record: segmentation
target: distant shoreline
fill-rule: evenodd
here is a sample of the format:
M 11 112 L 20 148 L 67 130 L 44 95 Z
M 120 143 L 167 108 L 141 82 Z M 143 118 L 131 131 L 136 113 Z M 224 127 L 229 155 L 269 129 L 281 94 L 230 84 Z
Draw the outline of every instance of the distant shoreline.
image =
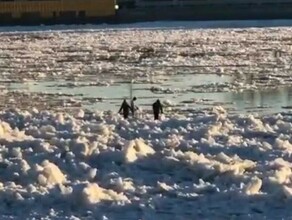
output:
M 212 6 L 204 5 L 188 7 L 164 7 L 144 8 L 122 9 L 117 11 L 115 21 L 119 23 L 148 22 L 153 21 L 204 21 L 231 20 L 260 20 L 283 19 L 292 19 L 292 2 L 288 5 L 283 4 L 283 5 L 270 4 L 266 5 L 243 5 L 239 4 L 229 5 L 222 5 Z
M 124 8 L 116 11 L 116 16 L 91 18 L 67 20 L 58 19 L 44 20 L 34 19 L 36 20 L 15 20 L 8 22 L 0 21 L 0 26 L 13 26 L 17 25 L 22 26 L 49 25 L 67 25 L 102 24 L 116 25 L 123 24 L 131 24 L 139 22 L 175 21 L 212 21 L 251 20 L 269 20 L 292 19 L 292 2 L 288 4 L 273 4 L 253 5 L 249 4 L 219 5 L 204 5 L 185 7 L 187 6 L 181 7 L 177 6 L 173 7 L 167 6 L 168 7 L 134 8 Z

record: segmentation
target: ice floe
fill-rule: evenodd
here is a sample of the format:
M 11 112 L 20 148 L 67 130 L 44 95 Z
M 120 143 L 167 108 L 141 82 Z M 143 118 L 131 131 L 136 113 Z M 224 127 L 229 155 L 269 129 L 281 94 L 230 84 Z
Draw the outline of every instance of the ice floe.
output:
M 0 175 L 1 185 L 0 190 L 2 205 L 0 210 L 16 218 L 32 218 L 40 215 L 52 218 L 67 218 L 73 213 L 75 217 L 100 218 L 101 211 L 108 219 L 115 219 L 122 214 L 128 219 L 135 219 L 143 217 L 147 219 L 160 218 L 170 219 L 174 216 L 185 218 L 202 218 L 213 219 L 228 218 L 235 215 L 244 218 L 263 218 L 272 219 L 280 216 L 284 218 L 290 216 L 289 204 L 292 192 L 291 149 L 290 139 L 288 135 L 291 116 L 286 114 L 260 116 L 256 115 L 231 115 L 219 105 L 212 110 L 195 114 L 166 116 L 161 122 L 154 122 L 148 115 L 126 121 L 116 114 L 105 114 L 101 112 L 91 112 L 91 117 L 88 117 L 88 112 L 77 111 L 75 116 L 68 113 L 56 113 L 52 111 L 38 111 L 34 109 L 30 111 L 8 110 L 0 112 L 1 127 L 0 166 Z M 230 203 L 240 203 L 243 209 L 239 210 Z M 282 212 L 273 209 L 276 201 Z M 14 212 L 15 208 L 23 210 L 20 212 Z M 24 123 L 17 123 L 21 117 Z M 195 205 L 198 209 L 188 208 Z

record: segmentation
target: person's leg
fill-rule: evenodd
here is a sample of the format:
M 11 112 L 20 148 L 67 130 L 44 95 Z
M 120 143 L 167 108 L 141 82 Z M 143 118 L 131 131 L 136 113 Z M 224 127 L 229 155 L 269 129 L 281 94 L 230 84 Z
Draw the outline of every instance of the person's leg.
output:
M 124 119 L 127 119 L 128 118 L 128 114 L 124 113 L 123 117 L 124 115 Z
M 157 120 L 159 119 L 159 113 L 154 113 L 154 119 Z

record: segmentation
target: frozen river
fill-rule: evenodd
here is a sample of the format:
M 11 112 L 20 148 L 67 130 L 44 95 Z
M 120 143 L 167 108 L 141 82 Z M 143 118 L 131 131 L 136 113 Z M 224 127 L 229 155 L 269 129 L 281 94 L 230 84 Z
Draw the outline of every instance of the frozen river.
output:
M 243 22 L 234 21 L 214 23 L 161 23 L 112 27 L 104 26 L 63 27 L 27 27 L 16 29 L 7 27 L 0 29 L 0 110 L 0 219 L 99 219 L 103 220 L 126 219 L 132 220 L 175 219 L 291 219 L 292 177 L 292 118 L 289 109 L 292 104 L 291 72 L 292 54 L 292 29 L 288 21 L 257 21 Z M 137 105 L 149 111 L 153 102 L 159 97 L 167 107 L 160 120 L 154 122 L 152 114 L 147 113 L 125 120 L 117 112 L 122 99 L 130 96 L 130 81 L 133 81 L 132 94 L 138 97 Z
M 8 98 L 2 102 L 3 107 L 11 107 L 18 103 L 16 95 L 25 96 L 36 103 L 50 103 L 51 107 L 74 106 L 81 106 L 88 109 L 109 110 L 117 109 L 123 98 L 129 98 L 130 90 L 129 81 L 133 80 L 133 95 L 138 97 L 137 104 L 145 109 L 149 109 L 152 102 L 158 97 L 175 109 L 184 110 L 196 108 L 202 109 L 219 104 L 233 112 L 260 112 L 265 113 L 286 110 L 291 107 L 291 45 L 292 41 L 289 36 L 292 32 L 290 20 L 281 20 L 279 21 L 249 21 L 187 22 L 163 22 L 109 26 L 105 25 L 95 26 L 60 26 L 40 27 L 37 32 L 35 27 L 19 27 L 16 32 L 12 27 L 1 27 L 0 41 L 7 43 L 0 45 L 1 56 L 0 63 L 0 85 Z

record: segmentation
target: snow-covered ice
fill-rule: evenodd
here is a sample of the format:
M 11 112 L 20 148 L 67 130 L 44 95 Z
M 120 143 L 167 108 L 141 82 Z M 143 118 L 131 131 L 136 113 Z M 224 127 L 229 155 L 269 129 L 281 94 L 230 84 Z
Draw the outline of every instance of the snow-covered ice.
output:
M 199 114 L 178 115 L 170 118 L 166 116 L 162 121 L 154 122 L 151 115 L 126 121 L 120 116 L 113 113 L 89 112 L 84 113 L 81 109 L 75 116 L 68 113 L 58 113 L 54 111 L 24 111 L 13 109 L 0 112 L 1 127 L 0 142 L 0 180 L 1 220 L 10 217 L 21 219 L 29 219 L 43 217 L 50 219 L 121 219 L 255 219 L 289 219 L 291 202 L 292 188 L 291 126 L 292 116 L 286 113 L 262 116 L 252 115 L 230 115 L 222 106 L 217 106 L 211 111 L 206 111 Z

